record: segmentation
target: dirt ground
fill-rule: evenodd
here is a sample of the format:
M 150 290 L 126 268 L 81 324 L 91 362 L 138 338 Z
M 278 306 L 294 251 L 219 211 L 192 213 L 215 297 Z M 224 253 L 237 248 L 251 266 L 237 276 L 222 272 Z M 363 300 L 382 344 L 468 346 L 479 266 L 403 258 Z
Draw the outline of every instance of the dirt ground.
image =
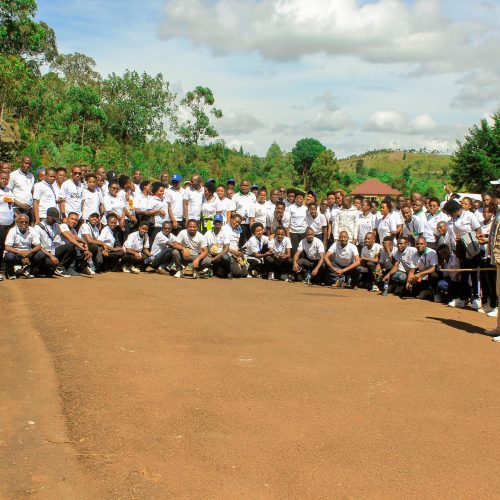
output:
M 108 499 L 213 498 L 499 498 L 500 431 L 499 346 L 479 332 L 495 323 L 484 315 L 422 301 L 380 297 L 366 291 L 336 290 L 260 280 L 177 280 L 160 276 L 110 274 L 98 277 L 7 282 L 0 285 L 1 334 L 0 355 L 0 498 L 104 498 Z

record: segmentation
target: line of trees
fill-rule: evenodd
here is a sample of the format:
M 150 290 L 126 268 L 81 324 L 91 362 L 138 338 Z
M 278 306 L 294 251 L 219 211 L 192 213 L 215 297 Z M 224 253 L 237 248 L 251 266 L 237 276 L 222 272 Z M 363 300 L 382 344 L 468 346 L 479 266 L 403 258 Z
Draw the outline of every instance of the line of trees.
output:
M 418 164 L 412 164 L 398 176 L 367 168 L 362 160 L 358 160 L 352 172 L 341 169 L 335 153 L 313 138 L 300 139 L 290 153 L 272 143 L 264 158 L 229 149 L 218 137 L 216 123 L 223 115 L 210 88 L 200 85 L 181 96 L 175 94 L 166 78 L 160 73 L 156 75 L 127 70 L 122 74 L 100 75 L 92 58 L 82 53 L 58 54 L 55 32 L 45 23 L 35 20 L 37 5 L 35 0 L 3 0 L 0 4 L 0 159 L 7 160 L 27 154 L 33 158 L 35 166 L 67 166 L 82 164 L 125 172 L 140 167 L 149 178 L 157 177 L 164 171 L 177 172 L 186 177 L 195 172 L 221 180 L 231 177 L 246 178 L 258 184 L 311 188 L 322 194 L 334 185 L 348 189 L 370 177 L 377 177 L 404 192 L 417 189 L 438 195 L 443 180 L 438 180 L 422 173 Z M 451 177 L 457 187 L 484 188 L 492 177 L 500 177 L 498 170 L 499 114 L 495 113 L 493 126 L 483 120 L 480 127 L 473 127 L 463 143 L 458 145 Z

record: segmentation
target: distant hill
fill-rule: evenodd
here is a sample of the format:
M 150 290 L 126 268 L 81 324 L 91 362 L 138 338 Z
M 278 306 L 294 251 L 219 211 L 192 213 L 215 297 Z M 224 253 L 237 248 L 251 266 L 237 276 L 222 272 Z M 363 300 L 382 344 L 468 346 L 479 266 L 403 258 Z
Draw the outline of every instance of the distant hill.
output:
M 353 156 L 339 160 L 340 168 L 343 173 L 356 172 L 357 167 L 360 168 L 359 162 L 362 161 L 364 171 L 367 172 L 371 169 L 375 169 L 379 174 L 386 173 L 391 174 L 395 177 L 401 177 L 405 168 L 409 167 L 411 171 L 411 176 L 416 177 L 420 174 L 424 174 L 426 178 L 446 180 L 451 163 L 452 156 L 441 154 L 435 152 L 380 150 L 368 152 L 358 156 Z

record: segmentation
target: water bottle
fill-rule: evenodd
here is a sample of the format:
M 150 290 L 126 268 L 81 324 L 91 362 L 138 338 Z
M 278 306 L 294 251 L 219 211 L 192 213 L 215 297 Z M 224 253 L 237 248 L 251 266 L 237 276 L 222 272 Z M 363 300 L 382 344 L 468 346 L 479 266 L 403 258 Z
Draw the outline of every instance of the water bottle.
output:
M 307 285 L 310 285 L 311 283 L 311 272 L 309 271 L 307 271 L 305 281 Z
M 341 289 L 343 289 L 345 284 L 345 276 L 346 275 L 342 274 L 339 279 L 340 284 L 339 287 Z
M 385 281 L 383 285 L 383 291 L 382 295 L 384 296 L 388 296 L 388 289 L 389 285 L 388 281 Z

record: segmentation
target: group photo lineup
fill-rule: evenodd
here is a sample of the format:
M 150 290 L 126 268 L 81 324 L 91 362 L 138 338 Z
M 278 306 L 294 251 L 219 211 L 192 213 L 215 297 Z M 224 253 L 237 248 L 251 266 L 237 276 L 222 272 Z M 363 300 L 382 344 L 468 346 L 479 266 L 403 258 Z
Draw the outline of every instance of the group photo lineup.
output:
M 500 1 L 437 0 L 1 0 L 0 13 L 0 500 L 222 499 L 277 500 L 444 498 L 494 500 L 500 498 L 500 400 L 498 390 L 500 339 Z

